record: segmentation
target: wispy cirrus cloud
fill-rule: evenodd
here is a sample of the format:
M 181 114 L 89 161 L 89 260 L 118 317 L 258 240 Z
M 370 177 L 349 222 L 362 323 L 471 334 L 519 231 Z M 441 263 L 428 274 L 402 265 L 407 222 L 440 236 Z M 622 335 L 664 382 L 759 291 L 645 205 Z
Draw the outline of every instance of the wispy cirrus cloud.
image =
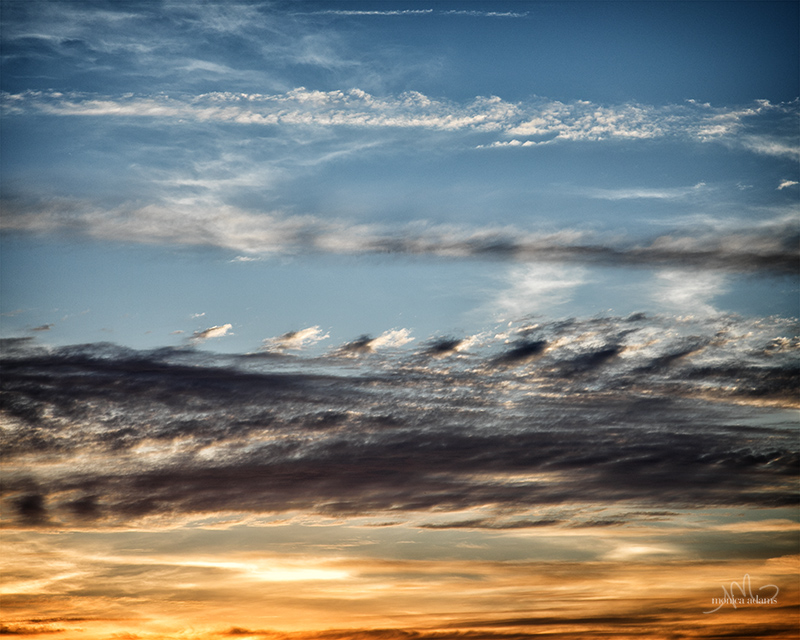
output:
M 440 10 L 427 8 L 429 9 L 367 10 L 349 10 L 339 9 L 321 10 L 305 13 L 299 15 L 322 15 L 345 16 L 386 16 L 390 17 L 399 16 L 456 16 L 502 18 L 523 18 L 528 16 L 529 12 L 475 10 Z
M 701 182 L 689 187 L 657 188 L 619 188 L 615 189 L 599 188 L 578 190 L 593 198 L 615 201 L 620 200 L 643 199 L 668 200 L 678 200 L 703 193 L 707 188 L 706 183 Z
M 395 10 L 357 10 L 331 9 L 329 10 L 322 10 L 311 12 L 304 15 L 327 15 L 350 16 L 419 16 L 430 15 L 434 13 L 434 9 L 417 9 Z
M 716 297 L 724 294 L 727 290 L 728 279 L 724 274 L 716 273 L 690 271 L 679 269 L 668 269 L 657 274 L 655 283 L 651 294 L 655 307 L 672 311 L 680 310 L 684 313 L 693 314 L 712 315 L 718 313 L 712 304 L 712 300 Z
M 512 266 L 505 276 L 506 288 L 493 295 L 486 306 L 500 319 L 515 318 L 551 310 L 570 301 L 578 289 L 589 281 L 589 276 L 586 270 L 578 266 L 551 265 L 545 264 Z

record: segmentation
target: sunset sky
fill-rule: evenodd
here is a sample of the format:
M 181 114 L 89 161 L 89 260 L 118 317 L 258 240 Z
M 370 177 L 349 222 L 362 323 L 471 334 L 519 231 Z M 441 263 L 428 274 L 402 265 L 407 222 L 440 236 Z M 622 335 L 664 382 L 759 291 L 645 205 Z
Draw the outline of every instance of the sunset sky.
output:
M 218 638 L 408 640 L 563 638 L 794 638 L 800 623 L 800 543 L 798 422 L 800 129 L 800 2 L 433 1 L 288 2 L 0 1 L 0 168 L 1 516 L 0 634 L 69 639 Z M 718 605 L 725 595 L 760 601 Z

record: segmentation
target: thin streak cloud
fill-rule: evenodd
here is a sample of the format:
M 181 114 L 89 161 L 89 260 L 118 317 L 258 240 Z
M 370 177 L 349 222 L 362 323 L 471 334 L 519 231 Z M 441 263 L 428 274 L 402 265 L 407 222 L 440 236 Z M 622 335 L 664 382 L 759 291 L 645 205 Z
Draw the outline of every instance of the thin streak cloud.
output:
M 691 266 L 696 268 L 736 272 L 795 273 L 800 250 L 795 219 L 782 216 L 753 224 L 728 221 L 696 233 L 674 232 L 643 241 L 630 238 L 610 238 L 584 231 L 566 229 L 560 232 L 537 233 L 507 226 L 502 228 L 473 228 L 450 225 L 412 224 L 399 228 L 303 216 L 287 217 L 279 214 L 247 212 L 225 204 L 213 208 L 175 203 L 172 207 L 150 205 L 137 209 L 127 207 L 105 210 L 74 201 L 26 203 L 11 200 L 0 223 L 0 230 L 34 233 L 79 234 L 98 240 L 156 244 L 211 246 L 248 254 L 243 257 L 307 254 L 433 256 L 448 259 L 488 259 L 520 262 L 610 266 L 671 267 Z

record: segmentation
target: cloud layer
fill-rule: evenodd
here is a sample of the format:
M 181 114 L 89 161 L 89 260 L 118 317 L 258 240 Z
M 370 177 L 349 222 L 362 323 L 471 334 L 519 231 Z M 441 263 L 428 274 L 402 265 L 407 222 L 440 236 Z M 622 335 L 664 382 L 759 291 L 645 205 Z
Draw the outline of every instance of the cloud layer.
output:
M 632 510 L 733 505 L 780 507 L 796 503 L 793 485 L 798 453 L 788 428 L 758 427 L 746 417 L 761 407 L 795 407 L 797 339 L 786 337 L 787 323 L 719 318 L 665 326 L 661 319 L 640 316 L 523 324 L 500 333 L 466 340 L 440 339 L 404 352 L 375 353 L 379 347 L 406 344 L 410 336 L 396 329 L 375 340 L 365 337 L 310 360 L 260 354 L 222 357 L 184 349 L 138 352 L 106 344 L 38 351 L 23 341 L 7 345 L 3 379 L 6 526 L 109 526 L 155 517 L 179 518 L 230 512 L 265 514 L 306 511 L 340 517 L 384 514 L 447 513 L 492 506 L 494 514 L 446 526 L 501 528 L 598 526 L 589 505 L 616 505 L 615 525 L 637 519 Z M 94 464 L 73 465 L 91 451 Z

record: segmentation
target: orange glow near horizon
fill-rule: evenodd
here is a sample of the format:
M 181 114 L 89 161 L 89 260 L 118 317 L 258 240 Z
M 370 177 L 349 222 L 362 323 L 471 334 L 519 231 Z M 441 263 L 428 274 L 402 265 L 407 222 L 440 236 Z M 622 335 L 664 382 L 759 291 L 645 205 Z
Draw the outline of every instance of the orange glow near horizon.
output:
M 519 638 L 545 634 L 588 637 L 702 638 L 736 629 L 772 629 L 777 637 L 792 637 L 786 620 L 796 619 L 800 598 L 797 581 L 800 556 L 704 560 L 698 550 L 707 543 L 691 539 L 690 527 L 666 546 L 658 530 L 584 530 L 574 537 L 571 531 L 459 532 L 461 542 L 445 551 L 453 532 L 416 530 L 411 527 L 373 528 L 338 524 L 325 527 L 297 526 L 290 537 L 324 539 L 319 532 L 327 529 L 333 544 L 309 543 L 303 553 L 269 551 L 268 539 L 283 527 L 239 527 L 228 531 L 202 530 L 166 533 L 134 531 L 44 533 L 14 530 L 4 535 L 6 573 L 3 582 L 3 633 L 85 640 L 100 638 L 206 638 L 219 637 L 292 638 L 340 637 L 345 638 L 450 638 L 469 631 L 471 638 Z M 748 574 L 752 596 L 765 596 L 764 585 L 778 585 L 777 602 L 724 606 L 712 614 L 716 601 L 740 586 Z M 538 554 L 558 554 L 565 537 L 592 557 L 588 559 L 530 559 Z M 510 557 L 494 560 L 486 557 L 492 546 Z M 731 544 L 731 534 L 723 530 L 717 536 L 718 543 Z M 771 532 L 787 528 L 785 520 L 772 520 Z

